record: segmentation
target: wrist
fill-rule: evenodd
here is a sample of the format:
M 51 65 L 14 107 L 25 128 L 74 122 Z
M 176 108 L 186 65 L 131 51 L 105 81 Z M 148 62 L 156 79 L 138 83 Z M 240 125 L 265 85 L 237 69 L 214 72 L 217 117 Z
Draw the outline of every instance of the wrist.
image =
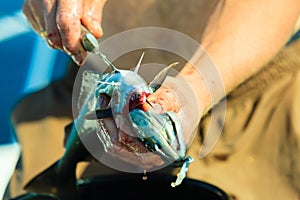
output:
M 198 112 L 200 113 L 201 117 L 207 113 L 212 107 L 213 103 L 212 102 L 212 97 L 211 92 L 208 86 L 207 82 L 203 77 L 203 76 L 194 66 L 189 63 L 187 63 L 182 70 L 179 75 L 189 83 L 191 90 L 195 97 L 195 101 L 197 102 L 198 106 Z

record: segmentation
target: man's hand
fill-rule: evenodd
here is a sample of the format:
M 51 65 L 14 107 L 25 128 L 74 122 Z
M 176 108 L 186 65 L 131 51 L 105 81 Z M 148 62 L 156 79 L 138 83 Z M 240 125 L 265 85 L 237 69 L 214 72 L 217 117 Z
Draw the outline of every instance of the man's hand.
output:
M 46 40 L 51 47 L 62 50 L 69 54 L 78 65 L 82 64 L 87 55 L 81 43 L 81 37 L 82 25 L 84 26 L 97 38 L 101 37 L 103 33 L 101 26 L 102 14 L 103 8 L 107 0 L 25 0 L 22 9 L 33 29 Z
M 98 135 L 106 149 L 108 154 L 118 159 L 131 164 L 139 167 L 146 170 L 150 169 L 154 167 L 162 166 L 164 163 L 163 159 L 157 154 L 151 152 L 138 138 L 133 136 L 133 133 L 127 133 L 117 127 L 113 117 L 102 119 L 98 121 L 100 127 L 97 132 Z M 173 95 L 169 88 L 162 87 L 148 97 L 150 103 L 157 108 L 157 107 L 161 107 L 161 110 L 157 111 L 163 113 L 169 111 L 173 111 L 176 113 L 180 113 L 180 105 L 175 95 Z M 101 95 L 99 99 L 99 104 L 101 108 L 105 108 L 109 103 L 110 99 L 111 98 L 105 95 Z M 146 109 L 152 109 L 149 104 Z

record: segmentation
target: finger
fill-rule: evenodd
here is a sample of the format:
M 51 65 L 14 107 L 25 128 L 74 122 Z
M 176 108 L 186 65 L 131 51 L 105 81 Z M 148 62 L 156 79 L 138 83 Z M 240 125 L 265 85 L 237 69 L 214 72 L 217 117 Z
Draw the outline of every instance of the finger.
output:
M 149 150 L 142 142 L 135 137 L 132 136 L 122 131 L 119 131 L 119 141 L 126 147 L 127 151 L 131 152 L 133 155 L 131 156 L 135 159 L 131 159 L 133 163 L 137 164 L 140 166 L 152 166 L 150 167 L 163 165 L 164 162 L 160 156 L 152 153 Z
M 143 143 L 136 138 L 120 130 L 119 131 L 119 141 L 130 150 L 133 152 L 138 153 L 148 153 L 149 151 L 143 144 Z
M 148 96 L 147 99 L 152 105 L 157 104 L 161 106 L 163 110 L 163 112 L 171 111 L 178 112 L 181 106 L 180 102 L 176 94 L 170 88 L 162 86 L 162 87 L 157 90 L 156 92 Z
M 46 30 L 44 16 L 44 12 L 43 14 L 44 8 L 44 4 L 42 0 L 29 0 L 29 6 L 31 10 L 31 12 L 34 17 L 36 22 L 39 29 L 39 32 L 42 32 Z
M 119 149 L 116 149 L 117 154 L 109 152 L 111 156 L 112 156 L 120 160 L 130 164 L 138 167 L 145 170 L 148 170 L 154 167 L 155 166 L 159 166 L 163 164 L 163 162 L 160 158 L 157 157 L 159 156 L 152 153 L 149 153 L 148 152 L 146 160 L 143 156 L 143 154 L 137 155 L 138 154 L 134 154 L 126 149 L 122 148 L 117 148 Z M 162 163 L 162 164 L 158 164 L 158 163 Z M 158 162 L 155 161 L 157 160 Z
M 83 25 L 97 38 L 101 37 L 103 34 L 102 28 L 101 26 L 103 9 L 106 2 L 106 0 L 85 0 L 83 6 L 83 11 L 81 20 Z
M 56 0 L 45 0 L 44 3 L 44 13 L 45 23 L 47 34 L 47 41 L 48 43 L 51 47 L 63 50 L 62 45 L 61 39 L 56 22 L 57 3 Z
M 101 108 L 105 108 L 107 107 L 109 103 L 111 98 L 107 95 L 105 94 L 101 94 L 98 98 L 97 100 L 99 101 L 97 102 L 99 107 Z
M 148 169 L 154 166 L 160 166 L 164 163 L 161 157 L 157 155 L 152 153 L 144 146 L 142 142 L 135 137 L 133 137 L 118 129 L 117 128 L 113 118 L 108 118 L 103 120 L 102 121 L 106 131 L 108 129 L 110 139 L 105 141 L 103 144 L 108 151 L 109 154 L 114 157 L 130 164 L 141 167 L 144 169 Z M 102 140 L 105 139 L 105 136 L 101 135 L 98 135 Z M 99 132 L 98 134 L 104 134 Z
M 81 44 L 81 24 L 80 20 L 82 12 L 82 0 L 58 0 L 57 9 L 56 20 L 61 39 L 63 48 L 72 58 L 78 65 L 82 64 L 87 54 Z
M 39 25 L 33 14 L 29 4 L 29 0 L 25 0 L 22 6 L 22 11 L 25 16 L 35 32 L 39 34 L 40 34 L 41 31 L 43 31 Z

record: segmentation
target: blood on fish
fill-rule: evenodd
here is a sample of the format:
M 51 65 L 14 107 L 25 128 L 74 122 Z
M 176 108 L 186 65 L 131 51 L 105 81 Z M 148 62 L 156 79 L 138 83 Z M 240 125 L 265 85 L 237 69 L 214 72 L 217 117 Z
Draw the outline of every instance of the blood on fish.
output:
M 134 109 L 142 109 L 142 110 L 146 109 L 145 106 L 143 106 L 146 102 L 147 97 L 151 94 L 149 93 L 148 93 L 144 91 L 140 93 L 136 93 L 132 94 L 129 100 L 129 111 L 132 111 Z

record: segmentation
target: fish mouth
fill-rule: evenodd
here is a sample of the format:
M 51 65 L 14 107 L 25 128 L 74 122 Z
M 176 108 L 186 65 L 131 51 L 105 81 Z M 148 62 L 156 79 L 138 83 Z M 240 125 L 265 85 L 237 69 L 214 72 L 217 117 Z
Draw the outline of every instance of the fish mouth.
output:
M 147 98 L 147 97 L 151 94 L 146 92 L 142 91 L 144 92 L 134 93 L 130 96 L 128 104 L 129 106 L 129 112 L 130 112 L 135 109 L 140 109 L 146 111 L 148 110 L 149 105 L 151 105 Z

